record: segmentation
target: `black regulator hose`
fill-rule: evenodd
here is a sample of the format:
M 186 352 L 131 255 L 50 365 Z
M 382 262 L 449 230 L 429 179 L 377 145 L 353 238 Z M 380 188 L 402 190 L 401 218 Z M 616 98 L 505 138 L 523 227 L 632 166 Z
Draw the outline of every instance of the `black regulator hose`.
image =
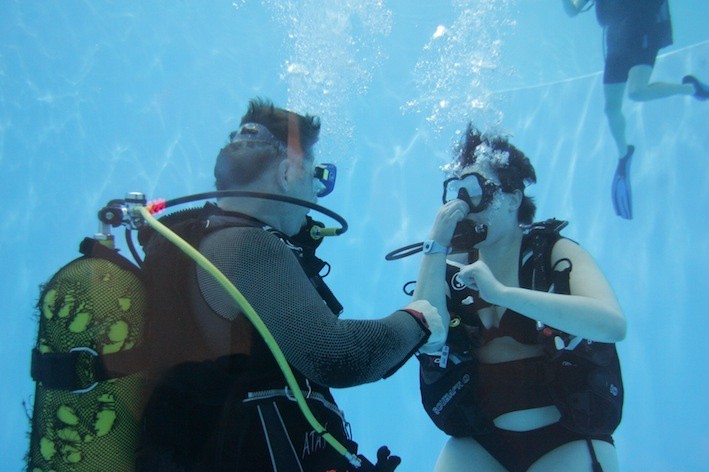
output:
M 313 225 L 309 235 L 315 240 L 331 236 L 338 236 L 345 233 L 348 229 L 348 223 L 341 215 L 318 204 L 304 200 L 281 195 L 259 192 L 228 190 L 226 191 L 213 191 L 181 197 L 165 201 L 154 206 L 159 206 L 161 211 L 171 207 L 188 203 L 215 198 L 238 197 L 263 199 L 283 202 L 311 209 L 320 213 L 336 221 L 341 227 L 324 227 Z M 104 223 L 114 227 L 120 226 L 123 222 L 123 209 L 127 200 L 113 199 L 99 213 L 99 219 Z M 133 241 L 132 232 L 133 228 L 129 225 L 126 229 L 125 236 L 127 246 L 137 265 L 142 267 L 142 261 Z

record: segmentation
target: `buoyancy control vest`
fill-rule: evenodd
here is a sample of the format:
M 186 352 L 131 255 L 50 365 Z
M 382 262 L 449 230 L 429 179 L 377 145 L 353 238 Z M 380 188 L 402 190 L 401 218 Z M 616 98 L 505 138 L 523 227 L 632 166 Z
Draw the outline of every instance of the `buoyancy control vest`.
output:
M 611 434 L 617 427 L 622 417 L 623 393 L 622 377 L 615 344 L 589 341 L 537 323 L 537 342 L 542 344 L 545 353 L 544 380 L 554 404 L 561 413 L 560 423 L 568 429 L 583 435 Z M 492 418 L 488 418 L 480 411 L 476 394 L 478 370 L 477 350 L 483 343 L 481 334 L 483 327 L 478 315 L 477 293 L 457 281 L 458 268 L 449 264 L 446 275 L 451 295 L 447 302 L 452 319 L 447 342 L 440 355 L 419 354 L 420 368 L 420 385 L 423 407 L 438 428 L 452 436 L 466 436 L 484 434 L 492 429 Z M 551 219 L 530 226 L 525 230 L 520 257 L 520 287 L 569 295 L 570 260 L 562 259 L 552 266 L 551 250 L 560 237 L 559 231 L 568 223 Z M 471 262 L 477 257 L 472 252 Z

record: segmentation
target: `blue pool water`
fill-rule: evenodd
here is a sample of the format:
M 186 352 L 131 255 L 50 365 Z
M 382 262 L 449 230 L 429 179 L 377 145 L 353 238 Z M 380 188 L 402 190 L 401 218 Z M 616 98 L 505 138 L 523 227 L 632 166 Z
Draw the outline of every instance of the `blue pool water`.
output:
M 634 220 L 616 218 L 610 203 L 610 185 L 617 155 L 603 116 L 601 31 L 591 12 L 569 20 L 558 3 L 539 0 L 476 1 L 270 0 L 142 2 L 5 0 L 0 3 L 0 192 L 4 206 L 0 222 L 1 299 L 0 384 L 0 470 L 20 470 L 27 447 L 28 415 L 35 386 L 29 376 L 30 351 L 36 336 L 34 307 L 38 285 L 75 255 L 79 240 L 97 230 L 96 210 L 131 190 L 166 199 L 213 189 L 212 161 L 253 96 L 265 96 L 296 111 L 321 115 L 324 124 L 318 159 L 337 163 L 340 177 L 335 192 L 320 202 L 347 217 L 351 230 L 321 246 L 322 256 L 334 267 L 327 281 L 344 305 L 346 318 L 380 318 L 408 302 L 400 286 L 415 277 L 418 259 L 384 262 L 387 251 L 424 238 L 440 201 L 441 166 L 448 161 L 451 142 L 468 119 L 511 133 L 513 142 L 532 158 L 540 182 L 529 189 L 539 205 L 538 219 L 554 216 L 572 221 L 565 234 L 588 248 L 612 283 L 629 322 L 628 336 L 619 346 L 627 395 L 623 421 L 615 436 L 623 470 L 705 470 L 709 461 L 709 385 L 705 373 L 709 319 L 703 298 L 708 291 L 709 132 L 709 104 L 678 97 L 644 104 L 626 103 L 629 140 L 638 147 L 633 169 Z M 387 381 L 335 392 L 363 452 L 371 457 L 382 443 L 404 458 L 401 471 L 430 471 L 446 438 L 429 421 L 419 404 L 416 360 Z M 676 82 L 688 71 L 709 79 L 709 3 L 704 0 L 673 0 L 674 45 L 662 51 L 653 78 Z

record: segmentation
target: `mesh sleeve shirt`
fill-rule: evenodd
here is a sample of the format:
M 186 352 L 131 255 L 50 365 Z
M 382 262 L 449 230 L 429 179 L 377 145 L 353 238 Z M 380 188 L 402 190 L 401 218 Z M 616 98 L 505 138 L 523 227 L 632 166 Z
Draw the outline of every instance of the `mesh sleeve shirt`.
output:
M 303 271 L 295 255 L 278 237 L 259 228 L 247 227 L 234 227 L 218 231 L 205 237 L 200 246 L 200 251 L 224 273 L 250 303 L 274 337 L 291 365 L 310 380 L 329 387 L 345 387 L 375 381 L 389 375 L 406 361 L 427 338 L 427 332 L 407 312 L 399 311 L 379 320 L 357 320 L 339 319 L 325 304 Z M 207 304 L 215 314 L 227 320 L 234 320 L 243 315 L 232 299 L 207 272 L 198 267 L 196 271 L 199 289 Z

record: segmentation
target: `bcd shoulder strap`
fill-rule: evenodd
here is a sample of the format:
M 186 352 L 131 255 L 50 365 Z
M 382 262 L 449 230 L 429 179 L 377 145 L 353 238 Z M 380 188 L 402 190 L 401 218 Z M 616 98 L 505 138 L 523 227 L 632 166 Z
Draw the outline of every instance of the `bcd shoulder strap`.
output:
M 552 267 L 551 255 L 553 247 L 561 237 L 560 231 L 568 225 L 568 221 L 558 220 L 553 218 L 541 222 L 535 223 L 526 228 L 520 255 L 520 287 L 541 291 L 553 291 L 557 293 L 565 293 L 559 290 L 564 287 L 555 287 L 554 267 Z

